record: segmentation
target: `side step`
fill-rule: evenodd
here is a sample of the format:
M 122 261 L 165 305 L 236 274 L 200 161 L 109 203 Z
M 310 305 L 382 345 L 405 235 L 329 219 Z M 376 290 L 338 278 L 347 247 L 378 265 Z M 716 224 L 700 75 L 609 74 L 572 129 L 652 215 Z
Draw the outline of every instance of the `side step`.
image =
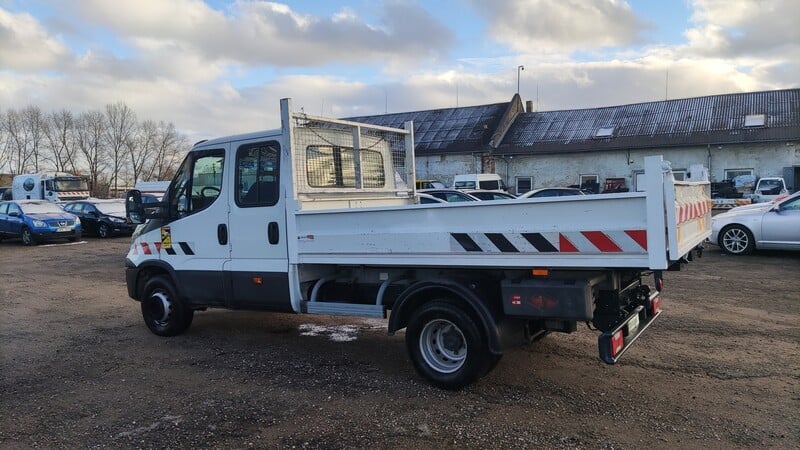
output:
M 316 314 L 339 315 L 378 318 L 386 318 L 386 313 L 384 305 L 371 305 L 343 303 L 312 301 L 305 301 L 300 303 L 303 311 L 310 314 Z

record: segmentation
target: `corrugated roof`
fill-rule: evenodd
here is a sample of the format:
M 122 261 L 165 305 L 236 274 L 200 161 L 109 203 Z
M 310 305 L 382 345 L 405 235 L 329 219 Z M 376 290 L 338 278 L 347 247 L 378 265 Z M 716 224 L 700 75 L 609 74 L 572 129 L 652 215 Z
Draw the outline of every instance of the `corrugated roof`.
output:
M 412 120 L 414 124 L 415 149 L 417 154 L 434 153 L 455 153 L 484 151 L 508 106 L 508 102 L 494 104 L 430 110 L 369 116 L 353 117 L 345 120 L 349 120 L 377 125 L 401 128 L 406 121 Z
M 729 94 L 597 108 L 519 114 L 495 152 L 534 153 L 663 147 L 743 142 L 756 142 L 800 139 L 800 88 L 760 92 Z M 752 114 L 766 114 L 765 127 L 745 127 L 745 117 Z M 596 137 L 599 129 L 613 127 L 613 136 L 605 138 Z

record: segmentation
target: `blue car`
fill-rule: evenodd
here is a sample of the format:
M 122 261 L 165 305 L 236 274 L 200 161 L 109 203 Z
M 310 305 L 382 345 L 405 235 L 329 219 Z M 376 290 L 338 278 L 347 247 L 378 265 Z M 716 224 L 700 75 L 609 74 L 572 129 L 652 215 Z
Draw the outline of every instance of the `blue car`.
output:
M 7 238 L 21 238 L 23 245 L 32 245 L 39 242 L 57 239 L 66 239 L 72 242 L 80 239 L 82 233 L 80 219 L 76 216 L 64 211 L 54 203 L 41 200 L 0 201 L 0 240 Z

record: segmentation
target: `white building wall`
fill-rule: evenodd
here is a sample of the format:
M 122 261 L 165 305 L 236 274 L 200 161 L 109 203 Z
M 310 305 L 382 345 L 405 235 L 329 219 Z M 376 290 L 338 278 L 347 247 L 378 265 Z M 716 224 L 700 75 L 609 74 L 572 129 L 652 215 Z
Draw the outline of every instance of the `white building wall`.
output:
M 643 171 L 643 160 L 645 156 L 662 154 L 675 171 L 684 171 L 694 164 L 701 164 L 707 168 L 712 181 L 725 180 L 725 169 L 753 169 L 756 176 L 782 176 L 784 167 L 800 167 L 800 141 L 751 144 L 731 144 L 680 148 L 640 149 L 628 151 L 617 150 L 589 153 L 577 153 L 504 157 L 499 155 L 495 157 L 496 172 L 505 180 L 513 193 L 517 176 L 533 176 L 533 188 L 577 185 L 581 174 L 598 175 L 601 187 L 606 178 L 625 178 L 627 187 L 634 191 L 635 173 Z M 439 179 L 450 187 L 455 174 L 481 172 L 480 155 L 436 155 L 417 158 L 417 179 Z

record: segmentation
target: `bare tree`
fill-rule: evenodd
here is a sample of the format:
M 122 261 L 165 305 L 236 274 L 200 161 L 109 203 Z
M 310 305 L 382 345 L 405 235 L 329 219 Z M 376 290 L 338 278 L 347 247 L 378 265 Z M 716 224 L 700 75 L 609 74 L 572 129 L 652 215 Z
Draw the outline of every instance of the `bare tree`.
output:
M 147 166 L 152 165 L 153 154 L 157 151 L 156 147 L 158 136 L 158 131 L 157 124 L 151 120 L 146 120 L 138 125 L 130 140 L 126 142 L 126 147 L 130 160 L 133 178 L 133 182 L 144 180 L 142 177 Z
M 135 112 L 122 102 L 117 102 L 119 103 L 106 105 L 106 115 L 107 127 L 105 130 L 105 139 L 108 146 L 112 175 L 112 185 L 115 192 L 118 191 L 119 183 L 119 175 L 125 163 L 126 148 L 132 140 L 136 122 Z
M 41 164 L 43 157 L 43 146 L 45 122 L 44 116 L 40 108 L 34 105 L 29 105 L 22 110 L 21 114 L 23 122 L 23 127 L 26 128 L 28 140 L 27 144 L 33 160 L 33 171 L 38 172 L 42 169 Z
M 77 150 L 75 131 L 75 125 L 72 112 L 63 109 L 51 113 L 46 116 L 44 131 L 48 146 L 49 151 L 46 157 L 58 171 L 77 173 L 75 157 Z
M 186 137 L 178 133 L 173 123 L 166 123 L 162 121 L 158 123 L 156 145 L 156 150 L 152 158 L 152 162 L 146 175 L 146 180 L 168 180 L 172 178 L 179 163 L 183 156 L 188 145 Z
M 4 116 L 3 129 L 6 135 L 6 144 L 8 161 L 8 165 L 12 174 L 20 174 L 25 172 L 30 169 L 33 157 L 29 143 L 30 138 L 28 128 L 25 123 L 22 113 L 14 109 L 10 109 Z
M 101 179 L 102 171 L 108 167 L 108 153 L 104 143 L 104 138 L 106 130 L 106 120 L 104 114 L 99 111 L 90 111 L 81 114 L 76 122 L 76 138 L 77 146 L 84 158 L 89 174 L 93 195 L 98 196 Z
M 5 129 L 6 115 L 3 111 L 0 111 L 0 173 L 10 169 L 10 156 L 8 142 L 8 134 Z

